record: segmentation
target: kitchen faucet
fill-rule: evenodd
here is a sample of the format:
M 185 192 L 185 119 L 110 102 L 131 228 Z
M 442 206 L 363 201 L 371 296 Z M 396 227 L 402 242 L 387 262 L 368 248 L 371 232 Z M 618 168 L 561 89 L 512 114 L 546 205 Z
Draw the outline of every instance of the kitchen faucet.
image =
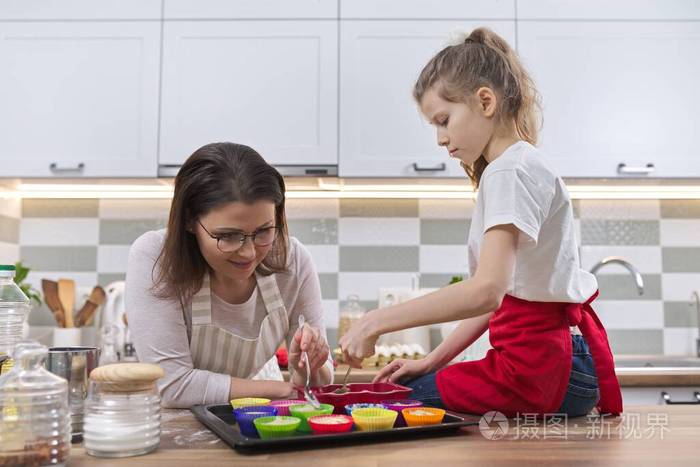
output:
M 591 268 L 590 272 L 594 274 L 600 269 L 605 266 L 609 264 L 619 264 L 626 268 L 634 277 L 639 295 L 642 295 L 644 291 L 644 286 L 643 279 L 638 269 L 628 261 L 621 257 L 615 256 L 610 256 L 605 258 L 604 258 L 597 263 Z
M 697 315 L 698 337 L 696 340 L 696 353 L 699 358 L 700 356 L 700 296 L 696 290 L 694 290 L 691 295 L 691 302 L 688 304 L 691 306 L 695 306 L 696 311 Z

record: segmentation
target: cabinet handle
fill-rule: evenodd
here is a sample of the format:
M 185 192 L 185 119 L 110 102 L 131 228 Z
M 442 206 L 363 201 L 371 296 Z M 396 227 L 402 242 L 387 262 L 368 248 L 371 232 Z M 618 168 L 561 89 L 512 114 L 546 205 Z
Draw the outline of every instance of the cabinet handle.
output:
M 444 163 L 440 163 L 439 165 L 432 167 L 422 167 L 417 164 L 418 163 L 413 163 L 412 166 L 415 172 L 434 172 L 445 171 L 446 169 L 446 164 Z
M 62 173 L 75 172 L 83 172 L 85 164 L 81 162 L 76 165 L 77 166 L 71 167 L 59 167 L 57 163 L 50 163 L 49 169 L 54 173 L 58 174 Z
M 649 163 L 645 166 L 641 167 L 632 167 L 628 166 L 624 163 L 620 163 L 617 168 L 618 174 L 623 175 L 648 175 L 654 171 L 655 167 L 653 163 Z
M 694 393 L 695 400 L 689 401 L 672 401 L 670 395 L 666 392 L 662 390 L 661 394 L 665 404 L 672 405 L 700 405 L 700 392 L 696 391 Z

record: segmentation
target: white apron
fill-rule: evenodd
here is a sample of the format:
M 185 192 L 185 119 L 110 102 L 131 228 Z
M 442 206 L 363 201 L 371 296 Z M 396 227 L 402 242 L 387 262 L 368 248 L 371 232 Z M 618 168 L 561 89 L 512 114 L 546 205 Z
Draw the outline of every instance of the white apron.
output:
M 287 312 L 281 297 L 274 275 L 263 276 L 256 273 L 257 288 L 259 289 L 268 315 L 263 319 L 258 337 L 253 339 L 245 338 L 212 324 L 210 279 L 208 274 L 205 275 L 202 287 L 194 296 L 192 302 L 192 311 L 190 349 L 195 368 L 226 374 L 240 378 L 264 380 L 284 380 L 275 355 L 278 345 L 285 340 L 289 330 L 289 322 Z

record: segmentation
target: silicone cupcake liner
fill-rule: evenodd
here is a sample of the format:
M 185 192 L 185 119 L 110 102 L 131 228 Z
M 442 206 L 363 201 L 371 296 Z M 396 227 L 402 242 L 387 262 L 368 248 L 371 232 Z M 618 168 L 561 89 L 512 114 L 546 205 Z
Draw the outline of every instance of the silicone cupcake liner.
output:
M 251 437 L 258 437 L 258 432 L 254 424 L 254 420 L 257 418 L 274 416 L 277 415 L 277 408 L 269 406 L 248 406 L 240 408 L 234 410 L 234 414 L 241 433 L 246 436 Z
M 278 415 L 283 416 L 290 416 L 289 410 L 289 406 L 292 405 L 306 404 L 306 400 L 294 399 L 286 399 L 284 400 L 275 400 L 271 401 L 269 405 L 276 407 L 278 411 Z
M 433 425 L 441 423 L 445 414 L 445 410 L 431 407 L 420 407 L 416 408 L 407 408 L 402 410 L 402 413 L 408 427 L 428 425 Z
M 348 432 L 352 430 L 353 424 L 353 420 L 351 417 L 344 415 L 335 415 L 321 415 L 310 417 L 307 420 L 312 430 L 315 434 L 324 434 Z
M 289 411 L 292 416 L 301 419 L 301 422 L 298 428 L 299 431 L 306 432 L 311 432 L 311 428 L 307 421 L 309 417 L 320 415 L 327 415 L 333 413 L 334 407 L 329 404 L 321 404 L 321 409 L 315 409 L 310 404 L 291 405 L 289 407 Z
M 424 405 L 421 401 L 406 399 L 402 400 L 390 401 L 382 401 L 382 403 L 387 409 L 394 410 L 398 412 L 398 416 L 395 425 L 397 427 L 402 427 L 406 426 L 404 418 L 401 411 L 405 408 L 421 407 Z
M 353 410 L 352 417 L 356 427 L 360 431 L 376 431 L 389 430 L 393 428 L 396 419 L 398 415 L 396 411 L 387 409 L 375 408 L 359 408 Z
M 240 398 L 238 399 L 234 399 L 230 401 L 232 408 L 235 409 L 250 406 L 266 406 L 270 404 L 270 399 L 260 398 Z
M 354 409 L 365 408 L 389 408 L 384 405 L 385 404 L 373 403 L 357 403 L 353 404 L 349 404 L 345 406 L 345 410 L 348 416 L 352 416 L 352 412 Z
M 301 422 L 299 418 L 295 417 L 281 416 L 273 416 L 269 417 L 263 417 L 257 418 L 253 421 L 261 439 L 269 439 L 287 437 L 294 435 Z

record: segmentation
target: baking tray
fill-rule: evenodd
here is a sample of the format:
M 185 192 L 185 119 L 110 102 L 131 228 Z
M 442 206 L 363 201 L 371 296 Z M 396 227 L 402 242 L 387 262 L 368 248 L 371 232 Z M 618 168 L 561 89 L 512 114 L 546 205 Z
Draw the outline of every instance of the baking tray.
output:
M 480 419 L 475 416 L 461 416 L 447 412 L 441 424 L 416 427 L 402 427 L 389 430 L 373 432 L 357 431 L 342 433 L 321 435 L 307 434 L 297 434 L 293 436 L 266 440 L 247 437 L 241 434 L 236 424 L 231 405 L 196 405 L 190 409 L 197 419 L 235 450 L 244 454 L 254 454 L 264 452 L 321 448 L 357 444 L 406 440 L 409 439 L 452 435 L 462 427 L 472 425 L 478 425 Z

